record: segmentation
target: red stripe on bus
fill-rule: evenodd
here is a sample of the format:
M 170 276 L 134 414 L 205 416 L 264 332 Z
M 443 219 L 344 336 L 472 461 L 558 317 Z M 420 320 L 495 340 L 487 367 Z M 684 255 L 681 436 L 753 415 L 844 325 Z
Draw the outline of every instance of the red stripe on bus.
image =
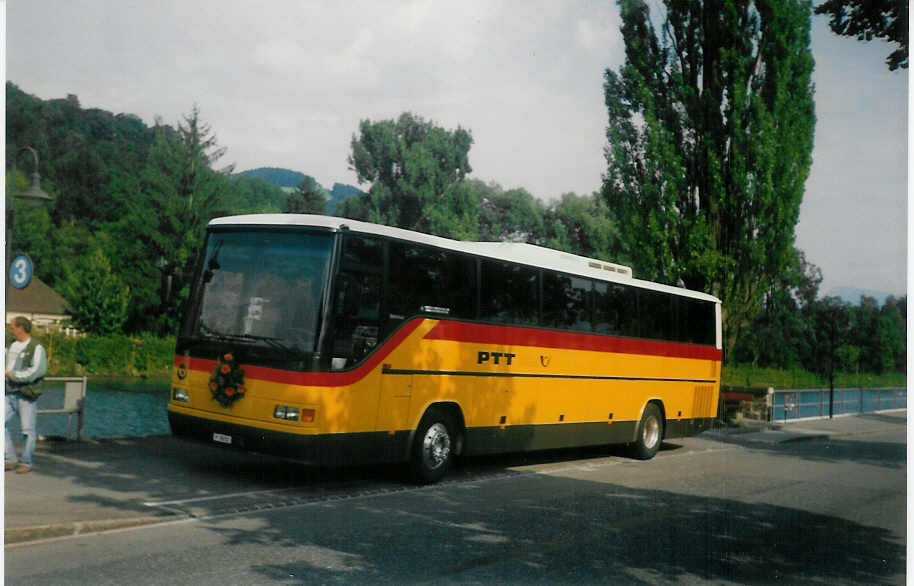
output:
M 640 339 L 615 337 L 582 333 L 564 332 L 509 326 L 497 326 L 448 321 L 440 321 L 425 337 L 425 339 L 508 346 L 530 346 L 561 349 L 595 351 L 601 352 L 711 360 L 720 361 L 722 352 L 714 347 L 691 344 Z
M 365 377 L 373 370 L 422 323 L 423 319 L 416 319 L 406 323 L 380 348 L 369 356 L 367 360 L 353 370 L 337 372 L 299 372 L 244 364 L 240 365 L 246 378 L 261 380 L 292 385 L 311 386 L 325 386 L 330 387 L 352 385 Z M 200 358 L 176 356 L 174 363 L 176 367 L 183 363 L 191 370 L 214 372 L 217 364 L 216 360 L 204 359 Z

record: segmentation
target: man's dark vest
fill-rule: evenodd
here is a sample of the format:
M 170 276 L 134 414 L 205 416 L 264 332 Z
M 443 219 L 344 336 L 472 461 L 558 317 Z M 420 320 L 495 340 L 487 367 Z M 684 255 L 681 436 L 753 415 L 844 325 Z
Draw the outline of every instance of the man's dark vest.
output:
M 37 399 L 42 391 L 41 381 L 45 377 L 40 377 L 34 381 L 27 383 L 9 383 L 13 391 L 18 392 L 28 399 Z M 33 366 L 34 358 L 34 354 L 38 344 L 34 337 L 30 337 L 25 348 L 21 354 L 23 368 L 29 368 Z

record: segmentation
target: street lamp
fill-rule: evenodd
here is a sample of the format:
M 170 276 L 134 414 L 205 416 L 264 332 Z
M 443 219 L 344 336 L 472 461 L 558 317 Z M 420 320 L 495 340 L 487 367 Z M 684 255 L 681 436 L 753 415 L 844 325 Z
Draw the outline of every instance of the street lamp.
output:
M 21 151 L 26 150 L 30 151 L 33 156 L 35 167 L 32 176 L 32 183 L 30 187 L 20 193 L 12 195 L 13 197 L 23 199 L 28 207 L 33 208 L 38 207 L 46 203 L 53 202 L 53 198 L 40 187 L 40 175 L 38 171 L 39 163 L 38 155 L 36 150 L 29 146 L 24 146 L 16 152 L 17 156 Z M 16 160 L 15 156 L 12 163 L 13 178 L 15 182 Z
M 39 161 L 37 152 L 33 147 L 25 146 L 17 150 L 13 158 L 11 167 L 13 180 L 15 186 L 16 170 L 16 159 L 23 150 L 27 150 L 31 153 L 34 160 L 34 169 L 31 186 L 19 193 L 13 194 L 7 206 L 6 239 L 6 268 L 10 267 L 14 218 L 14 212 L 12 200 L 16 198 L 23 200 L 28 208 L 36 208 L 53 201 L 52 197 L 40 187 Z

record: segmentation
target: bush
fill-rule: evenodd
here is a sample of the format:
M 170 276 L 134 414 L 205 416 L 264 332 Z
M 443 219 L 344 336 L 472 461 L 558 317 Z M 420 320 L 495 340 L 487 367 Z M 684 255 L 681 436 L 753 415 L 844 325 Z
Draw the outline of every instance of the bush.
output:
M 801 369 L 784 370 L 756 367 L 746 364 L 731 364 L 722 367 L 721 385 L 735 387 L 796 389 L 809 388 L 829 388 L 829 382 L 826 377 Z M 842 373 L 835 373 L 835 388 L 881 388 L 906 386 L 906 376 L 902 373 L 885 373 L 881 374 L 863 373 Z
M 35 336 L 47 350 L 49 358 L 49 375 L 56 376 L 91 375 L 144 377 L 167 375 L 173 363 L 175 341 L 174 337 L 157 337 L 151 334 L 143 334 L 132 336 L 120 334 L 98 335 L 88 335 L 77 338 L 68 337 L 62 334 L 39 333 Z

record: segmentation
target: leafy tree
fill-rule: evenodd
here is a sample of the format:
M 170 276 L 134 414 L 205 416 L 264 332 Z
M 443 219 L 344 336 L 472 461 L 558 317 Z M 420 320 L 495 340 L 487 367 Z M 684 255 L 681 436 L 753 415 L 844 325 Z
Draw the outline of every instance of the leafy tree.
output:
M 293 193 L 289 195 L 285 210 L 286 213 L 308 214 L 326 214 L 327 210 L 327 200 L 322 189 L 318 185 L 312 177 L 306 177 L 298 186 Z
M 813 326 L 807 317 L 815 304 L 822 278 L 822 272 L 818 267 L 807 261 L 803 252 L 797 249 L 793 260 L 786 271 L 774 282 L 765 294 L 762 308 L 734 345 L 732 356 L 736 362 L 752 364 L 756 366 L 786 369 L 801 367 L 810 355 L 813 343 L 810 339 Z
M 859 350 L 853 347 L 851 336 L 854 326 L 854 315 L 850 306 L 839 298 L 827 297 L 812 305 L 808 311 L 811 322 L 811 353 L 805 366 L 810 370 L 819 373 L 828 378 L 830 387 L 834 388 L 834 378 L 836 371 L 849 370 L 851 365 L 843 361 L 854 360 L 859 354 Z
M 403 113 L 398 119 L 375 122 L 366 119 L 360 122 L 358 135 L 352 136 L 349 166 L 356 172 L 359 184 L 372 183 L 366 200 L 369 220 L 377 223 L 426 232 L 430 229 L 428 215 L 439 204 L 447 190 L 463 179 L 471 170 L 468 159 L 468 153 L 473 141 L 469 132 L 459 127 L 453 131 L 446 130 L 411 113 Z
M 891 52 L 886 59 L 887 67 L 893 71 L 899 68 L 908 68 L 909 35 L 908 26 L 908 18 L 909 5 L 908 0 L 827 0 L 815 8 L 815 13 L 830 16 L 829 26 L 834 33 L 845 36 L 855 37 L 860 41 L 871 41 L 874 37 L 898 44 L 898 48 Z
M 516 188 L 505 191 L 497 184 L 491 182 L 481 198 L 479 218 L 479 239 L 485 241 L 500 241 L 523 242 L 537 244 L 543 241 L 545 231 L 544 222 L 544 206 L 541 201 L 532 196 L 526 189 Z
M 811 76 L 813 65 L 809 35 L 811 11 L 808 3 L 795 0 L 666 0 L 661 33 L 656 32 L 647 3 L 640 0 L 620 1 L 626 62 L 619 72 L 606 70 L 604 90 L 609 117 L 603 194 L 615 218 L 626 228 L 619 232 L 623 249 L 638 276 L 716 294 L 724 303 L 724 331 L 728 349 L 739 337 L 741 329 L 758 311 L 765 289 L 782 274 L 793 253 L 794 230 L 810 165 L 815 120 Z
M 281 213 L 285 208 L 288 196 L 282 189 L 263 180 L 242 174 L 236 174 L 231 179 L 231 195 L 226 199 L 233 204 L 228 210 L 232 213 L 244 214 L 255 213 Z
M 545 246 L 592 258 L 597 258 L 614 262 L 619 260 L 616 255 L 617 230 L 610 216 L 609 209 L 597 192 L 591 196 L 579 196 L 573 193 L 565 193 L 558 202 L 545 209 L 544 220 L 546 232 Z
M 129 288 L 113 273 L 110 261 L 100 246 L 95 246 L 88 256 L 82 257 L 72 271 L 70 278 L 62 288 L 63 295 L 69 303 L 73 322 L 81 330 L 87 333 L 106 334 L 120 332 L 128 316 Z

